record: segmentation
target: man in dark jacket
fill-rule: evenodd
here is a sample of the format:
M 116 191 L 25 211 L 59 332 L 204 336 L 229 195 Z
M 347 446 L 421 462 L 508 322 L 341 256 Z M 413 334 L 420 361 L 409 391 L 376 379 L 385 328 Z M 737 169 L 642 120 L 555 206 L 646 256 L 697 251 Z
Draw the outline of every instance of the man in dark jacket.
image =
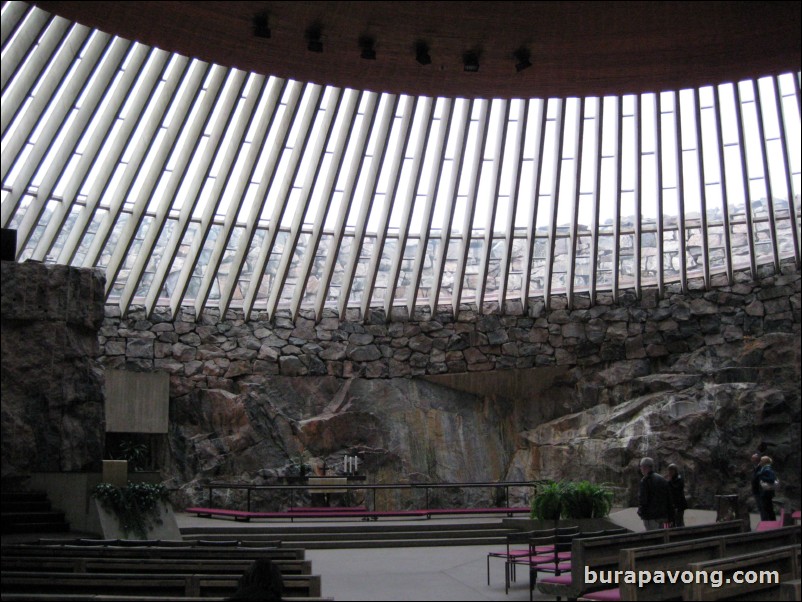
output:
M 751 456 L 752 466 L 753 468 L 752 473 L 751 486 L 753 497 L 757 507 L 757 511 L 762 517 L 764 513 L 762 502 L 761 490 L 759 473 L 762 467 L 760 463 L 761 457 L 759 453 L 755 453 Z
M 639 499 L 638 514 L 643 521 L 647 531 L 663 528 L 667 524 L 674 521 L 674 512 L 669 485 L 665 478 L 655 472 L 653 459 L 646 457 L 640 461 L 640 469 L 642 476 L 639 488 Z

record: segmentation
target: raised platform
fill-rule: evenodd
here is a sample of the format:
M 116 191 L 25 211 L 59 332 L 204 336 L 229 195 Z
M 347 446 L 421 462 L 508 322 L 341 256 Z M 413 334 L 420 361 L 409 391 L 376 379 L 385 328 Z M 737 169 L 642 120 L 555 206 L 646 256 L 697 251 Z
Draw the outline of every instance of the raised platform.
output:
M 292 522 L 297 519 L 341 519 L 356 518 L 364 520 L 377 520 L 381 518 L 424 518 L 428 519 L 434 516 L 467 515 L 503 515 L 511 517 L 517 515 L 530 513 L 530 507 L 493 508 L 461 508 L 429 509 L 386 511 L 371 511 L 362 507 L 356 508 L 323 508 L 303 510 L 297 507 L 284 512 L 260 512 L 201 507 L 186 508 L 187 513 L 195 514 L 199 517 L 206 518 L 232 518 L 236 521 L 248 522 L 253 519 L 263 519 L 286 520 Z

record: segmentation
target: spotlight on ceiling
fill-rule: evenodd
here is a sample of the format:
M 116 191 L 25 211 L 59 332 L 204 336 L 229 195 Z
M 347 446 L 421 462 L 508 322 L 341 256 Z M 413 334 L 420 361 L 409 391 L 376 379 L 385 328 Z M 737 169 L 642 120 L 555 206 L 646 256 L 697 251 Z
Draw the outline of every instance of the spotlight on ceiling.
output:
M 255 37 L 264 38 L 271 38 L 271 32 L 268 21 L 268 15 L 265 13 L 261 13 L 254 16 L 253 21 L 253 32 Z
M 323 51 L 322 36 L 322 27 L 318 24 L 313 24 L 306 30 L 305 35 L 307 42 L 307 47 L 309 51 L 320 53 Z
M 469 51 L 463 54 L 463 58 L 464 72 L 479 72 L 479 54 L 475 51 Z
M 358 44 L 361 51 L 360 58 L 371 60 L 376 60 L 375 42 L 374 38 L 365 35 L 360 37 L 358 41 Z
M 432 60 L 429 52 L 429 48 L 425 41 L 418 41 L 415 47 L 416 61 L 422 65 L 427 65 L 431 64 Z
M 521 47 L 513 53 L 516 62 L 515 65 L 516 71 L 519 72 L 532 66 L 531 60 L 531 53 L 529 49 L 525 47 Z

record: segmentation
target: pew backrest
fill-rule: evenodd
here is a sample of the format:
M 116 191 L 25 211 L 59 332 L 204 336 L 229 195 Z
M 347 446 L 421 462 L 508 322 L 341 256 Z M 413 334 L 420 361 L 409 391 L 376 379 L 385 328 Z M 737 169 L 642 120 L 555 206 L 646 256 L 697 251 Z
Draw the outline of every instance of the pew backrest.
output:
M 696 600 L 724 600 L 734 598 L 745 598 L 765 600 L 779 599 L 782 591 L 781 583 L 800 578 L 800 545 L 792 545 L 754 553 L 700 562 L 689 563 L 688 570 L 696 576 L 692 583 L 684 585 L 682 598 Z M 743 583 L 739 581 L 754 581 L 754 583 Z
M 142 547 L 94 546 L 59 546 L 19 544 L 2 545 L 0 549 L 1 557 L 20 556 L 65 557 L 69 556 L 135 558 L 208 559 L 255 559 L 265 557 L 272 559 L 305 559 L 305 550 L 301 548 L 253 547 L 247 546 L 225 547 L 193 547 L 187 548 L 154 546 Z

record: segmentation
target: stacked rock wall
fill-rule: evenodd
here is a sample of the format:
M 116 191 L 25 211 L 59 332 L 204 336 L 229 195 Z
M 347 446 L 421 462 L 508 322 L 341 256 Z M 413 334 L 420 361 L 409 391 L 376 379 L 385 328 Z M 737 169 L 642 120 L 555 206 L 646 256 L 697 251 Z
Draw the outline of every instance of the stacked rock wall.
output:
M 100 466 L 104 442 L 102 368 L 98 363 L 98 331 L 104 319 L 104 277 L 102 271 L 78 269 L 32 262 L 20 264 L 3 260 L 2 265 L 2 480 L 9 485 L 35 471 L 75 471 Z

